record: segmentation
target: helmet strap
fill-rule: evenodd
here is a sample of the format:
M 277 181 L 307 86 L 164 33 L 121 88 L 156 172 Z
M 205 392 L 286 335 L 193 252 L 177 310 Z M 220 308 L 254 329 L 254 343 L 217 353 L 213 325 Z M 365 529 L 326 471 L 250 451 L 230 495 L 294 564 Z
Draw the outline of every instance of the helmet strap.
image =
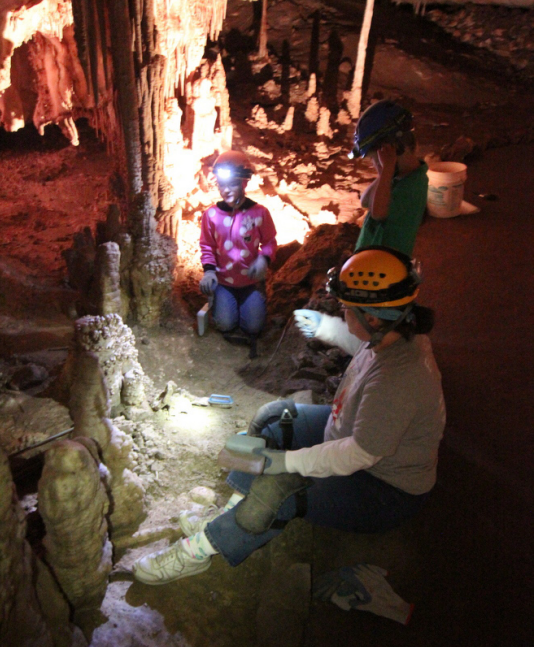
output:
M 414 304 L 410 303 L 402 313 L 399 318 L 390 322 L 385 326 L 383 328 L 377 329 L 370 325 L 370 324 L 365 317 L 365 313 L 358 307 L 353 307 L 351 308 L 360 323 L 369 334 L 371 338 L 370 339 L 366 349 L 371 349 L 379 345 L 387 334 L 396 328 L 405 320 L 412 310 Z

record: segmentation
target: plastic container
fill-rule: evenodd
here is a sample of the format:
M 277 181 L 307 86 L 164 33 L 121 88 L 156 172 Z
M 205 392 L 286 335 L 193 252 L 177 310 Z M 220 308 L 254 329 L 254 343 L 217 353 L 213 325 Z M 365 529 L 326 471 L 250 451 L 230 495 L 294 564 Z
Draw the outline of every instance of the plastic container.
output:
M 459 215 L 464 193 L 464 184 L 467 177 L 467 169 L 466 165 L 456 162 L 438 162 L 431 165 L 427 172 L 429 182 L 427 200 L 427 207 L 430 215 L 439 218 L 449 218 Z

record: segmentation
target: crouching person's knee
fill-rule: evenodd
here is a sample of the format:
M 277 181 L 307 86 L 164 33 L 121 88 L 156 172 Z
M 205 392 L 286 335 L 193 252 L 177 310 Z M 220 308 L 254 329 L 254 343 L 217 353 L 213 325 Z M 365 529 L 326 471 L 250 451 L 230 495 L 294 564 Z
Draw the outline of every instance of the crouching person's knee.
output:
M 272 528 L 280 528 L 286 525 L 289 520 L 298 516 L 306 516 L 306 489 L 313 484 L 313 479 L 293 473 L 286 473 L 277 475 L 261 475 L 254 480 L 249 493 L 236 510 L 236 522 L 244 530 L 253 534 L 261 534 Z

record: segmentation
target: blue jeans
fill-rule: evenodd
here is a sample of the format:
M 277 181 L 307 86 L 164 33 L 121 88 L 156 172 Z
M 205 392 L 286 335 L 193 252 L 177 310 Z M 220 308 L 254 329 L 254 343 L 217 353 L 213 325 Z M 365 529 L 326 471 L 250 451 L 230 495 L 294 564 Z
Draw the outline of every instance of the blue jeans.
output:
M 429 495 L 412 495 L 396 488 L 362 470 L 347 476 L 334 476 L 323 478 L 313 478 L 313 485 L 305 491 L 307 502 L 306 520 L 317 525 L 349 531 L 364 533 L 384 532 L 397 526 L 417 513 Z M 252 553 L 282 532 L 279 528 L 269 530 L 259 535 L 248 533 L 237 524 L 235 518 L 239 504 L 231 510 L 221 515 L 207 525 L 205 532 L 210 542 L 232 566 L 237 566 Z M 325 405 L 297 405 L 298 415 L 295 419 L 292 450 L 323 443 L 324 430 L 332 408 Z M 248 493 L 255 476 L 239 472 L 231 472 L 227 480 L 229 485 L 244 495 Z M 281 521 L 289 521 L 297 516 L 297 501 L 294 495 L 286 499 L 278 512 L 277 519 Z M 264 428 L 262 434 L 274 438 L 281 447 L 282 433 L 278 422 Z
M 223 332 L 229 332 L 239 326 L 245 332 L 252 335 L 257 335 L 264 327 L 266 316 L 266 298 L 258 288 L 256 284 L 240 288 L 234 288 L 218 284 L 214 295 L 213 317 L 217 329 Z

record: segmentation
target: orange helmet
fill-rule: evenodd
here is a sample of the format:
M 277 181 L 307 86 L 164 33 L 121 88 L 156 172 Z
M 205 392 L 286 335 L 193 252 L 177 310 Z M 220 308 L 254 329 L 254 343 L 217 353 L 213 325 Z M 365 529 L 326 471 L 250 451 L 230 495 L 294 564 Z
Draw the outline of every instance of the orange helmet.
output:
M 369 246 L 358 250 L 345 262 L 340 271 L 333 267 L 328 273 L 327 290 L 342 303 L 348 306 L 395 307 L 400 306 L 413 302 L 418 295 L 421 278 L 413 260 L 405 254 L 384 246 Z
M 213 171 L 217 178 L 221 180 L 226 180 L 231 178 L 246 179 L 250 179 L 254 171 L 252 166 L 246 155 L 239 151 L 230 150 L 219 155 L 214 164 Z

